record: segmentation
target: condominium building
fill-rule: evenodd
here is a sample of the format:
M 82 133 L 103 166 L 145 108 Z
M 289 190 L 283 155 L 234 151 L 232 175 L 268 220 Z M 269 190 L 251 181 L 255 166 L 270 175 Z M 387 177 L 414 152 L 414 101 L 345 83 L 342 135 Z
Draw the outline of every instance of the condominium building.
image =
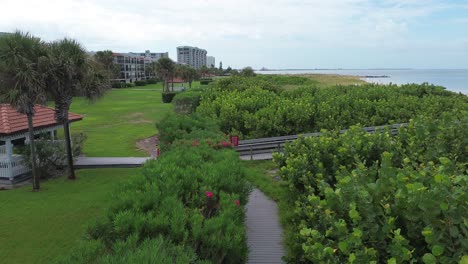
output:
M 155 77 L 151 73 L 147 73 L 145 70 L 148 65 L 153 62 L 157 61 L 163 57 L 169 57 L 168 52 L 162 53 L 152 53 L 148 50 L 143 53 L 132 52 L 128 53 L 114 53 L 114 63 L 120 65 L 120 74 L 119 78 L 114 80 L 117 81 L 131 83 L 140 80 L 144 80 Z
M 177 47 L 177 62 L 180 64 L 185 64 L 197 69 L 207 65 L 207 51 L 203 49 L 197 48 L 199 47 L 183 46 L 179 46 L 181 47 Z
M 160 53 L 153 53 L 149 51 L 151 50 L 147 50 L 143 53 L 130 52 L 131 54 L 138 55 L 144 57 L 145 61 L 145 63 L 150 63 L 156 61 L 157 61 L 161 58 L 165 57 L 167 58 L 169 57 L 168 52 Z
M 114 63 L 120 66 L 120 73 L 119 78 L 115 79 L 115 81 L 125 82 L 132 83 L 138 80 L 142 80 L 146 79 L 145 72 L 145 57 L 132 53 L 114 53 Z
M 211 56 L 207 56 L 206 62 L 207 60 L 206 66 L 209 68 L 217 67 L 215 65 L 215 57 Z

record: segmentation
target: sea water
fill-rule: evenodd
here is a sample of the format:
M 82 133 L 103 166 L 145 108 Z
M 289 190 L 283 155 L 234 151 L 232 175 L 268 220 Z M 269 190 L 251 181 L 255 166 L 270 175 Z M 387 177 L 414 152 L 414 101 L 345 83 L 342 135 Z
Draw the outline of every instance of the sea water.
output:
M 468 94 L 468 69 L 332 69 L 328 70 L 320 69 L 314 69 L 310 70 L 278 70 L 256 71 L 256 73 L 263 74 L 330 74 L 349 75 L 360 76 L 364 81 L 386 84 L 390 83 L 399 84 L 416 83 L 418 84 L 426 82 L 431 84 L 443 86 L 448 90 L 456 92 L 460 92 L 464 94 Z

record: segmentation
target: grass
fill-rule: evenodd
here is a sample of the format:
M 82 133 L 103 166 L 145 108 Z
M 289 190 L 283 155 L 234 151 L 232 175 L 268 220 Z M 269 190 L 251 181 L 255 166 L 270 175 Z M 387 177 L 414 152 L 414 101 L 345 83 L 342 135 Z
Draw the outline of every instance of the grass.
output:
M 139 87 L 120 89 L 112 89 L 102 98 L 95 102 L 91 103 L 82 98 L 75 98 L 70 110 L 72 112 L 85 115 L 83 120 L 72 124 L 72 133 L 81 132 L 85 132 L 88 137 L 84 145 L 84 154 L 91 157 L 146 156 L 149 154 L 137 149 L 135 144 L 138 140 L 150 137 L 158 133 L 154 124 L 164 117 L 173 108 L 172 104 L 163 104 L 161 97 L 161 83 Z
M 88 223 L 105 214 L 105 210 L 108 206 L 112 191 L 121 183 L 125 181 L 130 177 L 139 173 L 138 169 L 119 169 L 110 169 L 78 170 L 76 181 L 70 181 L 63 177 L 49 180 L 42 183 L 40 192 L 34 193 L 29 185 L 17 189 L 0 192 L 0 263 L 49 263 L 61 255 L 67 254 L 83 235 Z M 85 115 L 83 120 L 72 124 L 72 133 L 85 132 L 88 138 L 84 146 L 84 153 L 88 156 L 143 156 L 147 155 L 136 148 L 135 144 L 137 140 L 152 136 L 157 133 L 155 124 L 169 112 L 173 110 L 172 104 L 163 104 L 161 99 L 162 85 L 162 83 L 122 89 L 112 89 L 105 96 L 94 103 L 90 103 L 82 98 L 75 98 L 70 111 Z M 194 83 L 195 88 L 200 83 Z
M 290 238 L 294 233 L 289 224 L 292 220 L 294 204 L 289 198 L 287 186 L 279 177 L 279 173 L 277 165 L 272 161 L 243 161 L 243 163 L 247 169 L 247 180 L 253 184 L 257 188 L 267 195 L 268 197 L 276 202 L 278 206 L 279 216 L 284 232 L 283 242 L 287 251 L 292 250 L 298 246 L 293 244 L 294 240 Z
M 360 84 L 367 83 L 361 79 L 357 76 L 342 75 L 330 74 L 299 74 L 290 76 L 297 76 L 304 77 L 308 78 L 319 87 L 323 88 L 338 85 L 347 85 Z M 300 85 L 284 85 L 283 88 L 288 89 L 294 89 L 300 87 Z M 289 75 L 284 75 L 287 76 Z
M 57 256 L 69 253 L 76 241 L 83 236 L 87 223 L 104 214 L 110 200 L 112 191 L 122 182 L 139 173 L 139 169 L 105 169 L 83 170 L 77 171 L 77 180 L 71 181 L 64 178 L 53 179 L 42 183 L 40 192 L 35 193 L 31 191 L 31 185 L 8 191 L 0 191 L 0 258 L 2 263 L 51 263 Z

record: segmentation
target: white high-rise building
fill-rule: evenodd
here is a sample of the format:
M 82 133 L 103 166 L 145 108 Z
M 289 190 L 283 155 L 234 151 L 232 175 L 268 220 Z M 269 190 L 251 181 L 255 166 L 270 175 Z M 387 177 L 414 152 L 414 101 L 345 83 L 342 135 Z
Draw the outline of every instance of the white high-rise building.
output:
M 207 61 L 206 66 L 209 68 L 216 67 L 215 64 L 215 57 L 211 56 L 207 56 Z
M 197 48 L 199 47 L 183 46 L 179 46 L 181 47 L 177 47 L 177 62 L 180 64 L 185 64 L 197 69 L 207 65 L 207 51 L 203 49 Z

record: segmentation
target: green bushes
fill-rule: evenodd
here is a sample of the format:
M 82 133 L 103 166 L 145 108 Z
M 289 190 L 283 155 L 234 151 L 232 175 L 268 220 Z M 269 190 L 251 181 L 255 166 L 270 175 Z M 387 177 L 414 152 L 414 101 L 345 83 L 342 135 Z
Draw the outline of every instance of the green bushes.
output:
M 466 172 L 468 157 L 467 153 L 468 123 L 467 113 L 462 111 L 442 115 L 440 119 L 418 118 L 410 122 L 408 127 L 400 129 L 398 136 L 393 137 L 388 133 L 367 134 L 357 127 L 342 135 L 328 133 L 320 137 L 300 139 L 286 147 L 284 155 L 276 155 L 275 159 L 281 168 L 281 175 L 290 187 L 290 195 L 295 201 L 294 219 L 290 223 L 295 231 L 288 239 L 288 245 L 296 245 L 290 249 L 288 261 L 295 263 L 457 263 L 468 251 L 468 232 L 466 214 L 468 210 L 468 178 Z
M 278 85 L 273 83 L 269 81 L 264 80 L 261 78 L 251 78 L 236 76 L 228 78 L 223 78 L 216 81 L 213 86 L 213 90 L 221 92 L 243 91 L 248 90 L 254 88 L 258 88 L 262 90 L 272 91 L 273 92 L 278 93 L 282 91 Z
M 135 84 L 135 86 L 144 86 L 148 84 L 148 82 L 144 80 L 138 80 L 134 82 Z
M 257 78 L 249 78 L 230 78 L 218 80 L 210 91 L 204 94 L 196 112 L 217 120 L 223 132 L 228 133 L 234 132 L 238 133 L 244 138 L 252 138 L 269 137 L 319 131 L 323 129 L 344 129 L 357 124 L 365 126 L 372 126 L 407 122 L 415 116 L 422 114 L 437 118 L 444 112 L 456 109 L 468 110 L 468 97 L 447 91 L 440 87 L 426 84 L 418 85 L 413 84 L 400 86 L 370 84 L 355 86 L 341 86 L 325 88 L 305 87 L 296 90 L 279 92 L 269 81 L 261 80 Z
M 159 81 L 158 80 L 154 79 L 149 79 L 145 81 L 148 83 L 146 84 L 155 84 Z
M 48 136 L 35 140 L 36 156 L 36 168 L 38 175 L 41 179 L 49 178 L 57 175 L 61 175 L 67 166 L 67 160 L 65 144 L 64 140 L 50 140 Z M 71 134 L 72 146 L 72 152 L 74 157 L 79 156 L 82 152 L 83 144 L 87 137 L 84 133 Z M 33 166 L 30 164 L 31 158 L 30 146 L 24 146 L 21 151 L 29 167 Z
M 213 82 L 213 79 L 211 78 L 201 78 L 200 80 L 200 84 L 203 85 L 207 85 L 212 82 Z
M 202 92 L 189 91 L 187 92 L 176 94 L 178 95 L 174 97 L 173 101 L 175 105 L 174 109 L 176 113 L 185 114 L 190 114 L 194 112 L 200 103 Z
M 162 95 L 162 99 L 163 103 L 171 103 L 173 99 L 178 93 L 179 92 L 163 92 Z
M 190 115 L 168 114 L 157 124 L 157 126 L 159 133 L 159 144 L 162 150 L 168 150 L 175 142 L 182 140 L 187 140 L 192 141 L 196 140 L 199 142 L 204 142 L 208 141 L 214 143 L 220 142 L 227 139 L 220 131 L 219 128 L 214 120 L 198 115 L 199 114 Z M 186 141 L 181 143 L 187 143 Z
M 124 185 L 116 192 L 112 203 L 105 218 L 88 227 L 86 246 L 74 251 L 74 256 L 80 256 L 72 261 L 68 260 L 64 263 L 86 263 L 91 260 L 101 263 L 132 263 L 124 260 L 141 262 L 155 256 L 156 252 L 161 253 L 161 259 L 169 261 L 173 258 L 180 258 L 175 263 L 244 263 L 247 255 L 247 249 L 244 222 L 244 208 L 250 188 L 244 178 L 245 174 L 237 154 L 231 150 L 214 150 L 204 143 L 197 146 L 180 145 L 166 152 L 158 159 L 145 164 L 142 175 L 133 179 L 129 183 Z
M 112 88 L 130 88 L 135 86 L 136 85 L 132 83 L 120 82 L 112 82 L 111 85 Z

